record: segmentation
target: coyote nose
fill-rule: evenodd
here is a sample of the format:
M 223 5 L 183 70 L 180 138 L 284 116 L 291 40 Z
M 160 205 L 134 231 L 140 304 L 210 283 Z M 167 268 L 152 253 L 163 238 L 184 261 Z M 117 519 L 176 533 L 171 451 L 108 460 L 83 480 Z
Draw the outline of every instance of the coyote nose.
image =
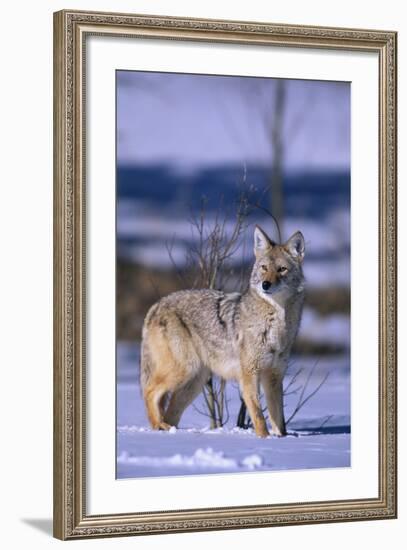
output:
M 264 281 L 263 280 L 262 285 L 263 290 L 267 291 L 271 286 L 271 283 L 268 281 Z

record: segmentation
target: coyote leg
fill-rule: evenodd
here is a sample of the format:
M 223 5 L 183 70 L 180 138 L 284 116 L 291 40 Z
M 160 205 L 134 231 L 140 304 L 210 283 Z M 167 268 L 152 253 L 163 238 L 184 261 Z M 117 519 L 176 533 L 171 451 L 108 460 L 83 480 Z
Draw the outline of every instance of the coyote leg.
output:
M 260 437 L 267 437 L 269 434 L 262 410 L 259 398 L 259 384 L 258 375 L 253 373 L 248 373 L 243 371 L 241 381 L 241 388 L 244 400 L 253 423 L 256 435 Z
M 184 411 L 193 401 L 201 391 L 207 377 L 207 375 L 204 376 L 201 374 L 194 377 L 181 387 L 174 391 L 170 399 L 168 407 L 164 417 L 165 422 L 173 426 L 178 426 L 179 422 Z
M 166 393 L 163 394 L 159 401 L 159 408 L 160 414 L 163 419 L 165 412 L 168 402 L 169 395 L 167 391 Z
M 162 407 L 167 391 L 165 387 L 154 385 L 153 380 L 146 389 L 144 395 L 146 406 L 148 418 L 153 429 L 169 430 L 171 426 L 163 421 Z
M 265 369 L 261 375 L 261 379 L 269 413 L 270 421 L 272 425 L 272 433 L 278 436 L 282 436 L 286 435 L 286 428 L 284 416 L 283 397 L 283 375 L 270 369 Z

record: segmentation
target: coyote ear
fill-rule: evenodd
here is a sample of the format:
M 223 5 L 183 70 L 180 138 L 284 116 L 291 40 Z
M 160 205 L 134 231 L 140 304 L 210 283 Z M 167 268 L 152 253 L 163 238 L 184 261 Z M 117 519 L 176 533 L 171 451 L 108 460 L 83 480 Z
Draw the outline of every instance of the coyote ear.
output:
M 301 232 L 298 231 L 292 235 L 284 245 L 290 254 L 300 262 L 303 260 L 305 251 L 305 243 L 304 238 Z
M 260 227 L 256 225 L 254 233 L 254 252 L 257 257 L 263 255 L 267 250 L 272 248 L 276 244 L 272 242 L 266 234 Z

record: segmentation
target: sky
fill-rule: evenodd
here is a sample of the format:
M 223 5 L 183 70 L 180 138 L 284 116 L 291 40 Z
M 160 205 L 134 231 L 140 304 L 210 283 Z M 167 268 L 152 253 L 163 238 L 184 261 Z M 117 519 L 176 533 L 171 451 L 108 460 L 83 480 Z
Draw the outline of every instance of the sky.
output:
M 181 171 L 223 164 L 271 164 L 273 157 L 271 130 L 275 113 L 275 101 L 276 79 L 241 77 L 117 71 L 117 158 L 120 165 L 167 164 Z M 284 149 L 284 168 L 287 172 L 299 170 L 350 170 L 350 83 L 342 82 L 294 80 L 283 80 L 285 103 L 282 115 L 282 129 Z

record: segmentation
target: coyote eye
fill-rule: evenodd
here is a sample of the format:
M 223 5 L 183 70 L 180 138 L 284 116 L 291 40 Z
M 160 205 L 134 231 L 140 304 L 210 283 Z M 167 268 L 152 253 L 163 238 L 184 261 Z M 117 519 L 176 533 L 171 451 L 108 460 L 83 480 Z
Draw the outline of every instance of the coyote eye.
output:
M 287 271 L 287 268 L 284 266 L 282 266 L 278 268 L 278 272 L 283 274 L 284 273 L 288 272 Z
M 265 265 L 261 265 L 260 267 L 263 271 L 267 271 L 267 266 Z

